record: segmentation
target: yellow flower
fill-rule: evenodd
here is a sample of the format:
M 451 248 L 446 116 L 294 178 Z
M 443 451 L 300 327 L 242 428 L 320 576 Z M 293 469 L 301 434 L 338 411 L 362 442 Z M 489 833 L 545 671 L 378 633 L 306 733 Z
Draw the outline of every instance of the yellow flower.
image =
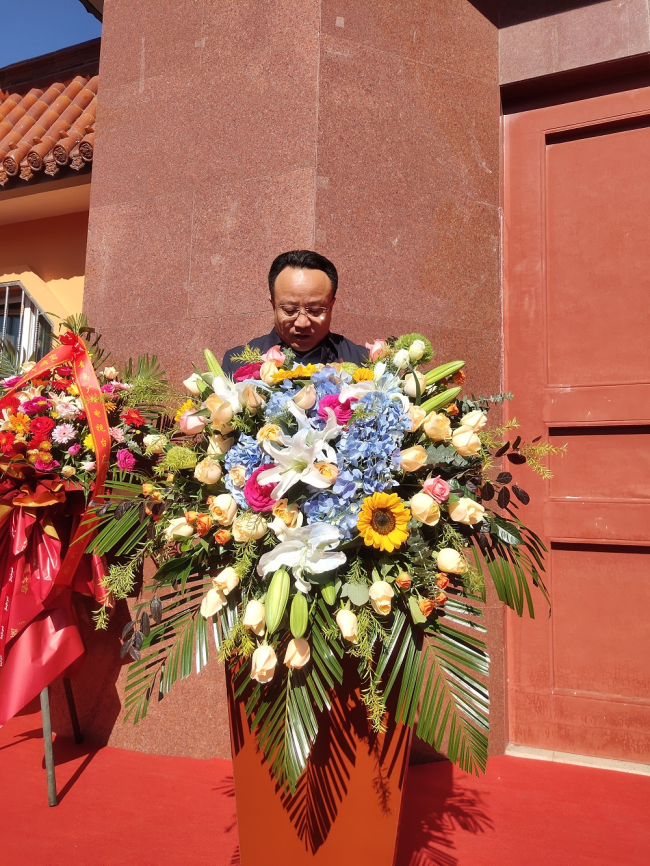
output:
M 308 379 L 317 371 L 322 368 L 322 364 L 309 364 L 305 365 L 299 365 L 292 370 L 279 370 L 273 377 L 273 382 L 278 383 L 287 379 Z
M 78 396 L 80 392 L 78 386 L 74 383 L 73 383 L 66 389 L 69 394 L 73 396 Z
M 95 451 L 95 447 L 92 435 L 88 434 L 83 440 L 83 444 L 86 449 L 90 451 Z
M 103 395 L 104 404 L 106 412 L 109 413 L 115 409 L 116 405 L 112 400 L 108 399 L 107 399 L 106 395 Z
M 373 380 L 374 376 L 374 371 L 366 368 L 357 368 L 353 374 L 353 381 L 357 383 L 364 381 L 369 381 Z
M 358 517 L 357 526 L 365 544 L 391 553 L 405 542 L 409 534 L 407 526 L 411 516 L 404 503 L 397 494 L 377 493 L 364 499 L 363 505 Z
M 175 422 L 178 423 L 180 419 L 185 412 L 194 409 L 194 404 L 192 399 L 187 399 L 179 408 L 175 416 Z
M 31 424 L 29 416 L 18 411 L 16 414 L 11 416 L 9 421 L 11 429 L 18 434 L 25 434 L 29 431 Z
M 281 428 L 276 424 L 265 424 L 258 432 L 256 438 L 258 443 L 267 440 L 278 442 L 281 432 Z

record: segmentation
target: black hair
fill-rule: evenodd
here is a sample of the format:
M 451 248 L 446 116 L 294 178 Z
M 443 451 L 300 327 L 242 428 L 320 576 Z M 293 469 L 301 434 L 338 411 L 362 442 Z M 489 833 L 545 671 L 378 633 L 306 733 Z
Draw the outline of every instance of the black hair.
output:
M 277 277 L 286 267 L 298 269 L 310 269 L 323 271 L 331 281 L 333 298 L 336 294 L 338 283 L 338 275 L 337 270 L 333 263 L 325 257 L 313 251 L 305 250 L 293 250 L 277 256 L 271 265 L 268 276 L 269 291 L 272 298 L 274 294 L 274 288 Z

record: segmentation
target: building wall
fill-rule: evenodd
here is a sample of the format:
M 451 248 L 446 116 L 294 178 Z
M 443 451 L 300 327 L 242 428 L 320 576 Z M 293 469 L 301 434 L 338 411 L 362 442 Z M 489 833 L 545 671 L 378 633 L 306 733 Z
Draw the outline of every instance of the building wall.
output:
M 78 314 L 82 311 L 87 236 L 88 230 L 88 211 L 2 225 L 0 229 L 0 282 L 15 279 L 21 280 L 35 301 L 45 313 L 52 313 L 55 330 L 58 322 L 71 314 Z
M 266 276 L 271 260 L 287 248 L 312 247 L 333 259 L 340 271 L 340 294 L 332 327 L 359 341 L 417 329 L 433 339 L 440 359 L 464 357 L 475 393 L 495 393 L 501 385 L 501 307 L 499 277 L 499 121 L 497 29 L 469 0 L 244 0 L 238 3 L 115 0 L 106 6 L 100 63 L 101 93 L 94 161 L 84 308 L 117 357 L 155 351 L 176 381 L 185 376 L 207 345 L 217 353 L 270 329 Z M 82 676 L 82 722 L 90 735 L 127 748 L 200 756 L 229 754 L 222 672 L 216 663 L 181 684 L 135 728 L 118 723 L 125 676 L 117 661 L 100 683 L 91 657 Z M 493 643 L 493 749 L 503 750 L 502 608 L 489 609 Z M 125 613 L 119 610 L 112 634 L 97 639 L 102 661 L 117 654 L 117 633 Z

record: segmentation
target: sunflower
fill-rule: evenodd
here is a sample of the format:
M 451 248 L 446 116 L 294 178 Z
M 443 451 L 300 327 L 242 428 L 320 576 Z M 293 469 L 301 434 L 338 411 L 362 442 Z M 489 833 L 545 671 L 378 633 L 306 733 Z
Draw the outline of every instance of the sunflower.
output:
M 353 376 L 353 382 L 358 383 L 364 381 L 372 381 L 374 378 L 374 370 L 359 367 L 354 371 Z
M 280 370 L 275 373 L 273 377 L 274 383 L 278 383 L 288 379 L 290 380 L 297 379 L 309 379 L 314 373 L 322 368 L 323 364 L 308 364 L 306 365 L 299 365 L 291 370 Z
M 365 498 L 357 522 L 357 527 L 366 545 L 371 546 L 390 553 L 407 539 L 409 534 L 407 528 L 411 515 L 398 495 L 394 493 L 376 493 L 369 497 Z

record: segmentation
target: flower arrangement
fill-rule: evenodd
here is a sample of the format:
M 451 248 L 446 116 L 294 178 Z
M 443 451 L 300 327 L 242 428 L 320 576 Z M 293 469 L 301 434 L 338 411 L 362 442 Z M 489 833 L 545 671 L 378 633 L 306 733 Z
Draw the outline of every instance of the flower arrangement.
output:
M 430 342 L 419 333 L 368 343 L 368 363 L 300 366 L 278 346 L 263 355 L 247 347 L 232 381 L 223 374 L 213 354 L 206 350 L 207 372 L 196 371 L 184 383 L 190 395 L 178 408 L 172 429 L 149 443 L 147 453 L 157 455 L 155 474 L 124 503 L 150 521 L 148 540 L 136 556 L 152 555 L 158 564 L 150 607 L 141 602 L 123 634 L 123 652 L 137 653 L 127 681 L 127 717 L 143 718 L 157 680 L 161 697 L 180 678 L 208 663 L 208 621 L 220 655 L 231 667 L 236 695 L 245 701 L 246 715 L 277 783 L 293 792 L 307 763 L 318 729 L 318 716 L 329 708 L 332 690 L 343 682 L 344 669 L 352 663 L 372 730 L 383 731 L 388 716 L 410 727 L 470 772 L 484 769 L 487 757 L 488 708 L 488 660 L 482 616 L 486 578 L 491 579 L 500 599 L 521 615 L 525 608 L 534 616 L 531 583 L 543 592 L 543 543 L 517 516 L 529 497 L 507 471 L 496 472 L 495 459 L 547 472 L 540 462 L 552 447 L 508 438 L 516 420 L 495 429 L 487 428 L 487 409 L 505 395 L 485 399 L 463 396 L 463 360 L 424 370 L 434 357 Z

